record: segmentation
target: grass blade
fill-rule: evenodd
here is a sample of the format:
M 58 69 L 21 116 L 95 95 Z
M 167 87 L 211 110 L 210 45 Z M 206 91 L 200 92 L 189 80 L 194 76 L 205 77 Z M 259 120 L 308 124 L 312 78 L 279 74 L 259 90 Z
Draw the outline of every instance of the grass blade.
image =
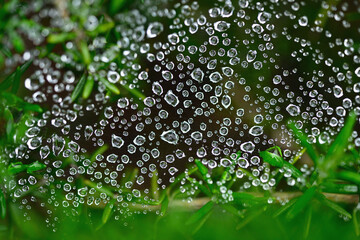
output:
M 353 218 L 354 228 L 356 236 L 360 236 L 360 231 L 358 219 L 357 214 L 358 210 L 359 212 L 359 208 L 358 206 L 354 208 L 353 213 Z
M 16 93 L 18 89 L 18 87 L 20 83 L 20 78 L 23 74 L 29 67 L 31 65 L 32 61 L 28 61 L 22 65 L 17 67 L 15 71 L 13 72 L 0 83 L 0 91 L 3 91 L 7 89 L 11 86 L 13 86 L 12 89 L 13 93 Z
M 113 199 L 109 201 L 106 206 L 103 213 L 102 218 L 102 224 L 106 224 L 110 217 L 112 213 L 112 212 L 116 199 Z
M 61 32 L 63 33 L 54 34 L 50 34 L 47 38 L 47 42 L 53 44 L 62 43 L 70 40 L 75 39 L 76 35 L 75 33 L 71 32 Z
M 203 177 L 207 177 L 206 176 L 208 172 L 208 168 L 204 166 L 200 160 L 196 159 L 195 162 L 195 163 L 197 166 L 199 171 Z
M 357 118 L 356 114 L 353 112 L 351 112 L 344 125 L 327 152 L 327 153 L 323 162 L 319 168 L 321 167 L 322 172 L 325 173 L 331 172 L 337 165 L 339 165 L 341 160 L 348 145 L 348 140 L 350 137 Z
M 308 142 L 308 138 L 294 125 L 296 124 L 290 124 L 289 127 L 294 133 L 296 138 L 300 140 L 302 146 L 307 149 L 307 152 L 309 156 L 313 161 L 316 166 L 319 162 L 319 157 L 316 151 L 312 145 Z
M 204 218 L 211 212 L 214 206 L 214 202 L 210 201 L 209 201 L 190 217 L 186 223 L 186 225 L 190 225 L 198 222 Z
M 100 77 L 99 80 L 104 84 L 107 89 L 117 95 L 121 94 L 120 93 L 120 90 L 113 84 L 108 81 L 107 79 Z
M 347 211 L 339 205 L 332 201 L 326 198 L 326 196 L 320 193 L 319 192 L 316 196 L 318 200 L 322 203 L 340 214 L 345 216 L 349 218 L 350 220 L 352 217 L 352 215 Z
M 305 224 L 304 239 L 307 239 L 309 235 L 310 225 L 311 227 L 312 213 L 312 207 L 310 206 L 307 212 L 306 217 Z
M 161 214 L 162 216 L 165 215 L 166 212 L 168 208 L 169 203 L 169 199 L 167 195 L 166 194 L 162 202 L 161 203 Z
M 38 161 L 36 161 L 26 166 L 27 172 L 28 173 L 30 174 L 34 172 L 34 171 L 38 171 L 43 169 L 46 168 L 46 165 Z
M 342 171 L 336 174 L 337 178 L 354 183 L 358 185 L 360 185 L 360 174 L 354 172 L 348 171 Z
M 280 167 L 280 168 L 284 166 L 284 159 L 279 155 L 275 153 L 269 151 L 274 148 L 270 148 L 264 151 L 261 151 L 259 154 L 262 159 L 266 162 L 270 164 L 271 166 Z
M 292 219 L 300 213 L 308 204 L 314 196 L 316 192 L 316 186 L 313 186 L 305 191 L 296 201 L 286 215 L 287 219 Z
M 90 96 L 93 89 L 94 83 L 94 78 L 90 75 L 89 75 L 86 81 L 82 94 L 82 98 L 85 99 L 86 99 Z
M 287 203 L 280 208 L 274 213 L 273 217 L 277 217 L 283 213 L 287 210 L 292 206 L 294 205 L 297 200 L 297 198 L 293 198 L 295 199 L 292 199 Z
M 78 97 L 82 91 L 83 87 L 84 88 L 86 81 L 86 74 L 84 73 L 80 79 L 74 90 L 71 95 L 71 99 L 73 103 Z
M 0 214 L 2 219 L 4 219 L 6 215 L 6 201 L 5 196 L 2 189 L 0 187 Z

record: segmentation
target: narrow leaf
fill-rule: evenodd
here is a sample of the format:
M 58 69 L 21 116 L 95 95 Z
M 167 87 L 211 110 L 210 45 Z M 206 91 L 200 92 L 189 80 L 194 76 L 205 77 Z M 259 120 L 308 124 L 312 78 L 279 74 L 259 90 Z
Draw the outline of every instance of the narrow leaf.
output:
M 102 224 L 106 224 L 110 217 L 112 213 L 113 209 L 116 199 L 113 199 L 109 201 L 105 207 L 104 212 L 103 210 L 102 220 Z
M 309 143 L 308 138 L 294 125 L 296 124 L 290 124 L 289 127 L 294 133 L 296 138 L 300 140 L 302 146 L 307 149 L 307 152 L 310 157 L 313 161 L 315 165 L 317 165 L 319 161 L 319 158 L 317 153 L 313 146 Z
M 2 189 L 0 187 L 0 214 L 2 219 L 4 219 L 6 215 L 6 201 L 5 196 Z
M 84 73 L 80 79 L 73 92 L 72 93 L 71 98 L 72 102 L 74 102 L 80 94 L 81 93 L 84 86 L 86 82 L 86 74 Z
M 281 207 L 275 212 L 273 216 L 276 217 L 277 217 L 283 213 L 287 210 L 292 206 L 294 205 L 297 200 L 297 198 L 293 198 L 295 199 L 292 199 L 287 203 Z
M 56 44 L 58 43 L 62 43 L 70 40 L 75 39 L 76 35 L 75 33 L 71 32 L 62 32 L 64 33 L 54 34 L 50 34 L 47 38 L 48 43 Z
M 350 137 L 352 133 L 357 117 L 355 113 L 351 112 L 348 117 L 343 127 L 328 150 L 322 165 L 321 166 L 322 170 L 326 173 L 330 170 L 334 168 L 338 165 L 339 165 L 343 157 L 344 153 L 347 148 L 348 144 L 348 140 Z
M 107 79 L 100 77 L 99 80 L 104 84 L 106 88 L 115 94 L 118 95 L 120 94 L 120 90 L 113 84 L 108 81 Z
M 94 78 L 90 75 L 89 75 L 86 81 L 82 94 L 82 98 L 85 99 L 86 99 L 90 96 L 93 89 L 94 83 Z
M 46 165 L 38 161 L 36 161 L 26 166 L 27 173 L 31 174 L 32 173 L 36 171 L 42 170 L 42 169 L 46 168 Z
M 198 169 L 201 174 L 201 175 L 205 177 L 206 176 L 208 172 L 208 168 L 204 166 L 200 160 L 196 159 L 195 162 L 196 166 L 197 164 Z
M 339 205 L 332 201 L 326 198 L 326 196 L 320 193 L 319 192 L 316 196 L 318 200 L 322 203 L 340 214 L 345 216 L 349 218 L 350 220 L 352 217 L 352 215 L 347 211 Z
M 23 171 L 26 170 L 26 165 L 24 165 L 20 162 L 15 162 L 17 163 L 11 163 L 8 168 L 8 173 L 11 174 L 15 174 Z
M 290 219 L 294 218 L 297 215 L 305 208 L 314 196 L 314 195 L 316 192 L 316 186 L 313 186 L 305 191 L 296 201 L 288 212 L 287 214 L 287 218 Z
M 273 166 L 277 167 L 281 167 L 280 168 L 284 166 L 284 161 L 282 157 L 277 154 L 270 152 L 267 150 L 265 151 L 261 151 L 259 154 L 262 159 L 266 162 Z
M 163 216 L 166 212 L 168 208 L 169 203 L 169 199 L 167 195 L 166 194 L 162 202 L 161 203 L 161 213 Z
M 186 225 L 190 225 L 198 222 L 202 219 L 206 217 L 206 215 L 210 213 L 213 208 L 215 202 L 209 201 L 190 217 L 186 223 Z

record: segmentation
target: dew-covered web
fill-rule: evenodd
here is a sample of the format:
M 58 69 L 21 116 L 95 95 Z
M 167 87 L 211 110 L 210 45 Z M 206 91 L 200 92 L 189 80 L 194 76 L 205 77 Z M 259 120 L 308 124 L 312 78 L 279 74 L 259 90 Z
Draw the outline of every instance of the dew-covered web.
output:
M 273 146 L 280 146 L 287 161 L 302 149 L 288 126 L 292 123 L 304 132 L 313 143 L 326 144 L 331 142 L 344 124 L 347 115 L 352 111 L 360 114 L 360 78 L 359 29 L 358 22 L 349 22 L 345 16 L 349 10 L 359 8 L 359 1 L 344 1 L 332 7 L 321 1 L 272 0 L 268 1 L 193 1 L 147 0 L 134 3 L 129 10 L 115 15 L 113 33 L 117 38 L 117 42 L 108 42 L 105 35 L 94 37 L 87 45 L 92 57 L 89 66 L 79 63 L 75 40 L 67 40 L 64 48 L 54 49 L 55 54 L 44 57 L 36 48 L 25 52 L 18 62 L 34 59 L 32 65 L 33 72 L 25 81 L 26 101 L 38 104 L 47 111 L 26 122 L 28 128 L 22 144 L 13 149 L 8 149 L 7 156 L 27 164 L 36 160 L 46 165 L 46 172 L 40 176 L 25 173 L 9 184 L 13 195 L 26 208 L 38 203 L 41 207 L 54 206 L 77 209 L 81 205 L 105 205 L 114 195 L 119 204 L 119 212 L 124 214 L 132 199 L 146 196 L 147 201 L 153 200 L 150 185 L 153 175 L 157 175 L 158 192 L 170 185 L 178 175 L 188 171 L 195 159 L 199 159 L 211 171 L 230 166 L 233 159 L 237 163 L 234 169 L 240 185 L 237 191 L 259 187 L 267 191 L 276 184 L 270 169 L 259 156 L 259 152 Z M 69 33 L 78 27 L 64 20 L 60 11 L 51 5 L 33 17 Z M 89 98 L 72 99 L 75 88 L 83 78 L 95 83 Z M 90 15 L 84 25 L 86 31 L 96 30 L 102 16 Z M 51 196 L 45 201 L 38 199 L 35 193 L 29 198 L 23 198 L 35 186 L 39 192 Z M 179 187 L 188 201 L 197 190 L 195 185 L 190 188 Z M 224 201 L 231 201 L 231 189 L 222 188 Z M 354 131 L 351 138 L 355 146 L 360 147 L 358 132 Z M 66 196 L 61 203 L 54 197 L 60 192 Z M 292 186 L 296 181 L 289 173 L 287 183 Z M 72 0 L 73 9 L 82 2 Z M 309 168 L 304 155 L 304 171 Z M 188 183 L 184 177 L 180 184 Z M 47 32 L 42 33 L 45 42 Z

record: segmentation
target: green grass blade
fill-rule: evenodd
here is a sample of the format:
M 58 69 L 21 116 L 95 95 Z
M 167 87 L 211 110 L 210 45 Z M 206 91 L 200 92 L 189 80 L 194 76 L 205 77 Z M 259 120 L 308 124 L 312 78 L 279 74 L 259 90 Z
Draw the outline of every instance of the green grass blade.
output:
M 195 162 L 196 166 L 197 166 L 199 171 L 203 177 L 207 177 L 206 176 L 208 172 L 208 168 L 204 166 L 200 160 L 196 159 Z
M 17 67 L 15 71 L 13 72 L 0 83 L 0 91 L 4 91 L 10 87 L 10 86 L 14 86 L 12 88 L 13 93 L 16 93 L 18 89 L 20 82 L 20 78 L 23 74 L 29 67 L 31 65 L 32 61 L 28 61 L 22 65 Z
M 360 228 L 358 220 L 357 213 L 359 210 L 358 206 L 354 208 L 353 211 L 353 218 L 352 218 L 353 220 L 354 228 L 356 236 L 360 236 Z
M 99 79 L 105 86 L 108 90 L 112 92 L 116 95 L 119 95 L 120 94 L 120 90 L 116 87 L 117 86 L 113 84 L 108 81 L 107 79 L 100 77 Z
M 268 202 L 267 201 L 268 198 L 264 197 L 256 197 L 253 195 L 249 193 L 243 192 L 234 192 L 233 195 L 234 200 L 232 201 L 236 204 L 241 205 L 245 203 L 248 204 L 255 204 Z
M 345 194 L 355 194 L 359 193 L 359 190 L 358 185 L 352 184 L 338 184 L 331 182 L 323 182 L 320 186 L 322 192 L 332 193 Z
M 25 171 L 27 166 L 22 164 L 21 162 L 17 162 L 15 163 L 11 163 L 8 167 L 8 173 L 11 174 L 16 174 L 20 172 Z
M 42 169 L 46 168 L 46 165 L 38 161 L 36 161 L 26 166 L 27 173 L 31 174 L 32 173 L 36 171 L 42 170 Z
M 113 199 L 109 201 L 106 206 L 103 212 L 102 219 L 102 224 L 106 224 L 108 221 L 112 213 L 113 209 L 116 199 Z
M 295 199 L 292 199 L 287 203 L 281 207 L 276 211 L 275 212 L 273 215 L 275 217 L 277 217 L 283 213 L 287 210 L 292 206 L 294 205 L 298 198 L 293 198 Z
M 2 189 L 0 187 L 0 214 L 2 219 L 4 219 L 6 215 L 6 201 L 5 196 Z
M 89 51 L 87 43 L 84 41 L 82 41 L 79 46 L 83 61 L 84 61 L 84 64 L 88 66 L 91 62 L 91 55 Z
M 61 32 L 63 33 L 54 34 L 50 34 L 47 38 L 47 42 L 52 44 L 63 43 L 63 42 L 75 39 L 76 35 L 75 33 L 71 32 Z
M 304 238 L 305 239 L 307 239 L 309 235 L 310 225 L 311 227 L 312 213 L 312 207 L 310 206 L 307 211 L 305 222 Z
M 321 166 L 319 166 L 324 173 L 328 173 L 339 165 L 341 160 L 348 145 L 348 140 L 350 137 L 352 133 L 357 117 L 355 113 L 351 112 L 344 125 L 344 126 L 339 133 L 330 147 Z
M 350 220 L 352 217 L 352 215 L 347 211 L 339 205 L 332 201 L 326 198 L 326 196 L 320 193 L 316 194 L 317 199 L 322 203 L 340 214 L 345 216 L 349 218 Z
M 210 201 L 209 201 L 190 217 L 186 223 L 186 225 L 190 225 L 196 223 L 200 221 L 208 215 L 212 210 L 214 206 L 214 202 Z
M 162 202 L 161 203 L 161 212 L 162 216 L 165 215 L 166 212 L 168 208 L 169 203 L 169 199 L 167 195 L 166 194 Z
M 340 179 L 354 183 L 358 185 L 360 185 L 360 174 L 354 172 L 348 171 L 341 171 L 336 174 L 336 177 Z
M 14 80 L 12 84 L 12 87 L 11 92 L 14 94 L 16 94 L 20 86 L 21 82 L 21 77 L 24 73 L 30 66 L 32 64 L 32 60 L 31 60 L 18 67 L 17 68 L 15 72 Z
M 314 163 L 316 166 L 319 162 L 319 157 L 316 151 L 312 145 L 308 142 L 308 139 L 293 123 L 289 125 L 289 127 L 294 133 L 296 138 L 300 140 L 302 146 L 307 149 L 307 153 Z
M 271 166 L 280 167 L 280 168 L 284 166 L 284 162 L 285 162 L 283 158 L 277 154 L 268 151 L 270 150 L 268 149 L 269 150 L 261 151 L 259 154 L 262 159 L 266 162 L 270 164 Z
M 287 219 L 292 219 L 300 213 L 308 204 L 311 201 L 315 194 L 317 189 L 316 186 L 313 186 L 305 191 L 296 201 L 286 215 Z
M 160 189 L 158 183 L 158 175 L 157 171 L 155 171 L 152 173 L 151 182 L 151 190 L 152 196 L 155 201 L 159 200 L 159 193 Z
M 86 75 L 84 72 L 83 74 L 75 88 L 71 95 L 71 99 L 73 103 L 78 97 L 82 91 L 83 87 L 84 88 L 86 81 Z
M 83 99 L 87 99 L 90 96 L 93 89 L 94 83 L 94 78 L 90 75 L 89 75 L 84 86 L 83 92 L 82 93 L 82 97 Z

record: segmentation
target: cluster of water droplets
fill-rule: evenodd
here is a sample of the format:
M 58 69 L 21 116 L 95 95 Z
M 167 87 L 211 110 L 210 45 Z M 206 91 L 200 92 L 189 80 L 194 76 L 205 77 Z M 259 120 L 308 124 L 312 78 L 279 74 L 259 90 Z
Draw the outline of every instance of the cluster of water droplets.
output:
M 351 7 L 346 3 L 331 8 L 323 2 L 322 9 L 326 10 L 315 18 L 306 16 L 302 8 L 307 9 L 316 3 L 292 1 L 251 1 L 247 0 L 202 2 L 198 1 L 152 1 L 148 0 L 129 11 L 115 15 L 115 30 L 118 37 L 116 44 L 107 44 L 105 37 L 99 36 L 89 43 L 89 50 L 97 52 L 88 68 L 96 83 L 96 87 L 88 100 L 71 102 L 71 94 L 79 80 L 83 66 L 76 64 L 69 54 L 62 54 L 59 64 L 47 58 L 35 58 L 33 64 L 36 70 L 24 83 L 29 95 L 26 100 L 48 109 L 41 117 L 27 122 L 28 129 L 23 142 L 9 156 L 18 160 L 39 159 L 47 165 L 46 172 L 40 180 L 31 175 L 10 185 L 16 189 L 15 195 L 20 196 L 30 188 L 24 186 L 43 182 L 40 191 L 54 191 L 46 188 L 47 183 L 63 182 L 56 185 L 58 190 L 66 193 L 66 200 L 60 204 L 50 198 L 49 203 L 76 206 L 85 202 L 89 204 L 100 204 L 110 197 L 99 189 L 109 186 L 118 196 L 117 200 L 124 203 L 149 192 L 149 179 L 158 174 L 159 191 L 164 188 L 197 159 L 210 169 L 230 166 L 232 161 L 236 161 L 236 165 L 232 170 L 242 183 L 238 190 L 260 187 L 267 190 L 276 184 L 269 169 L 261 160 L 258 153 L 274 145 L 280 146 L 287 161 L 300 149 L 287 126 L 291 121 L 313 141 L 325 145 L 339 132 L 348 113 L 353 110 L 360 114 L 360 53 L 352 38 L 345 37 L 347 32 L 359 31 L 358 25 L 351 25 L 344 17 L 344 13 Z M 121 94 L 116 96 L 109 94 L 104 80 L 119 87 Z M 77 188 L 74 182 L 81 177 L 92 181 L 96 187 L 86 186 Z M 86 27 L 95 29 L 100 18 L 90 15 Z M 327 30 L 327 22 L 339 25 L 342 31 Z M 360 147 L 360 136 L 354 130 L 353 139 L 356 146 Z M 139 169 L 133 181 L 127 180 L 135 167 Z M 72 50 L 75 43 L 68 41 L 65 48 Z M 249 170 L 255 178 L 245 176 L 243 169 Z M 76 70 L 66 69 L 68 65 L 74 66 Z M 289 174 L 289 185 L 293 185 L 293 180 Z M 224 187 L 224 196 L 230 197 Z M 240 159 L 235 153 L 241 150 Z

